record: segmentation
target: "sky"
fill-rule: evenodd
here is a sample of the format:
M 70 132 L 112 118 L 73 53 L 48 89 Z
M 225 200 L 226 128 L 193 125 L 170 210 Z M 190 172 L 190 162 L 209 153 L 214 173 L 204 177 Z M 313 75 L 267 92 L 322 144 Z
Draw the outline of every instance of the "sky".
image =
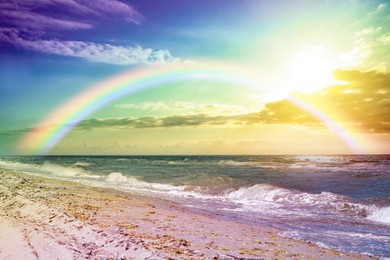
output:
M 153 0 L 0 0 L 0 155 L 50 154 L 55 155 L 104 155 L 259 154 L 377 154 L 390 153 L 390 2 L 382 0 L 273 0 L 215 0 L 211 1 Z M 175 76 L 174 80 L 156 84 L 149 80 L 149 87 L 123 93 L 72 121 L 60 120 L 45 120 L 76 97 L 102 83 L 123 75 L 135 76 L 139 72 L 145 72 L 149 78 L 157 75 L 155 71 L 179 72 L 186 66 L 193 66 L 199 70 L 198 74 Z M 68 131 L 44 148 L 48 141 L 28 142 L 26 136 L 31 140 L 62 127 Z M 129 84 L 126 89 L 137 88 Z

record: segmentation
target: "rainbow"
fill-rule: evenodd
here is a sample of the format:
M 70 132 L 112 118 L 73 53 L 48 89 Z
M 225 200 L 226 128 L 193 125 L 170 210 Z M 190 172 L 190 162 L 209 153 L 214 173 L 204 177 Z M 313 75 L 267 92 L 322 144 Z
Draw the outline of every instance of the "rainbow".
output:
M 90 115 L 102 108 L 121 98 L 146 89 L 188 80 L 203 80 L 220 82 L 224 82 L 241 86 L 265 89 L 258 76 L 260 73 L 254 69 L 223 62 L 207 61 L 199 61 L 195 62 L 179 62 L 171 64 L 149 66 L 129 71 L 109 78 L 83 91 L 60 106 L 47 116 L 21 138 L 15 148 L 18 153 L 40 155 L 48 154 L 59 141 L 63 138 L 75 127 Z M 363 153 L 357 142 L 348 132 L 330 118 L 312 106 L 297 100 L 291 100 L 291 102 L 307 111 L 323 122 L 343 139 L 353 153 Z
M 307 102 L 293 95 L 289 95 L 287 99 L 289 102 L 299 107 L 307 112 L 325 124 L 328 128 L 339 136 L 349 148 L 352 153 L 357 154 L 363 154 L 365 153 L 361 145 L 345 127 L 338 123 L 329 116 L 323 111 L 319 108 L 314 106 Z
M 31 154 L 46 154 L 64 137 L 83 120 L 98 110 L 115 101 L 125 96 L 153 87 L 165 85 L 187 80 L 203 80 L 221 82 L 225 82 L 242 86 L 257 88 L 261 88 L 259 77 L 258 79 L 259 72 L 250 68 L 233 64 L 211 61 L 198 61 L 196 62 L 179 62 L 171 64 L 149 66 L 120 74 L 110 78 L 89 88 L 63 104 L 41 121 L 26 134 L 21 139 L 16 146 L 16 151 Z

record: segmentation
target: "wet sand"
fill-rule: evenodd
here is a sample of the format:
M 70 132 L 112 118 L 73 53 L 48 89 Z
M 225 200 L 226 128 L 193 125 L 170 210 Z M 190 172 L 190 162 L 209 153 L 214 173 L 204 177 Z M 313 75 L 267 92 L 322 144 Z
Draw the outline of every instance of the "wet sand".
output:
M 312 243 L 278 236 L 278 230 L 266 227 L 253 226 L 234 222 L 192 212 L 172 202 L 133 195 L 118 191 L 86 186 L 76 183 L 33 176 L 7 170 L 0 169 L 0 259 L 276 259 L 373 259 L 373 257 L 337 251 L 320 247 Z

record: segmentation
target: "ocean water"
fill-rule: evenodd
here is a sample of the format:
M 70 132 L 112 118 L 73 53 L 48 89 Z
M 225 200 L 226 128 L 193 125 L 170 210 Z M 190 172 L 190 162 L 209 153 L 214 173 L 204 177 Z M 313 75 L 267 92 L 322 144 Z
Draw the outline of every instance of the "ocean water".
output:
M 310 241 L 330 248 L 390 258 L 390 155 L 347 155 L 343 156 L 128 156 L 98 156 L 0 157 L 0 168 L 12 169 L 31 174 L 74 181 L 89 185 L 111 188 L 133 193 L 175 201 L 191 209 L 235 221 L 259 225 L 265 225 L 278 228 L 283 235 Z

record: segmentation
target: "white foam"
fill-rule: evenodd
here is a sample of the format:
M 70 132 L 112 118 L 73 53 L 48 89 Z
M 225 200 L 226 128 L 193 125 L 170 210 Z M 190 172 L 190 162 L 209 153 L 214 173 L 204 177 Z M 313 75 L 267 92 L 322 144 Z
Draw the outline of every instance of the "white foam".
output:
M 384 207 L 374 211 L 372 213 L 367 216 L 367 219 L 374 221 L 383 223 L 388 224 L 390 224 L 390 206 L 386 207 Z
M 242 200 L 246 201 L 251 200 L 266 201 L 273 202 L 277 201 L 282 197 L 286 197 L 289 193 L 288 189 L 278 188 L 276 187 L 271 185 L 265 184 L 256 184 L 256 185 L 249 187 L 245 188 L 241 188 L 235 191 L 231 192 L 227 195 L 229 199 L 236 200 Z
M 217 199 L 222 200 L 226 200 L 226 196 L 219 196 L 209 195 L 194 191 L 183 185 L 177 186 L 169 184 L 155 183 L 151 183 L 144 181 L 140 180 L 133 176 L 126 176 L 119 172 L 112 172 L 105 178 L 105 182 L 88 181 L 83 183 L 90 185 L 102 187 L 107 187 L 125 191 L 129 191 L 149 195 L 154 194 L 160 197 L 166 197 L 187 198 L 192 198 L 208 200 L 213 200 Z
M 340 156 L 318 156 L 314 155 L 312 156 L 299 156 L 295 157 L 296 160 L 301 161 L 307 162 L 326 163 L 344 162 L 346 160 L 344 157 Z
M 168 164 L 171 165 L 179 165 L 184 164 L 182 162 L 174 161 L 168 161 Z
M 4 168 L 5 169 L 20 171 L 25 171 L 33 167 L 34 167 L 34 165 L 17 162 L 6 161 L 4 160 L 0 160 L 0 167 Z
M 118 172 L 115 172 L 111 173 L 107 176 L 105 180 L 109 182 L 112 182 L 123 183 L 128 181 L 128 178 L 122 175 L 122 173 Z
M 119 185 L 124 188 L 139 189 L 153 191 L 157 192 L 160 191 L 160 192 L 181 191 L 185 189 L 185 186 L 175 186 L 168 184 L 151 183 L 139 180 L 135 177 L 131 176 L 124 176 L 122 173 L 118 172 L 112 172 L 114 173 L 110 173 L 106 178 L 105 181 L 110 182 L 110 183 Z
M 323 192 L 319 194 L 312 194 L 278 187 L 268 184 L 257 184 L 253 186 L 239 189 L 229 193 L 226 196 L 234 202 L 246 205 L 254 206 L 255 205 L 263 206 L 265 202 L 274 203 L 281 205 L 314 206 L 318 206 L 327 208 L 331 208 L 337 211 L 357 215 L 355 214 L 365 215 L 367 211 L 371 211 L 371 206 L 355 203 L 351 198 L 344 196 L 328 192 Z
M 265 162 L 247 161 L 243 161 L 225 160 L 220 160 L 218 163 L 218 165 L 223 166 L 249 166 L 254 167 L 271 168 L 275 168 L 276 166 L 271 162 Z
M 77 162 L 72 165 L 74 167 L 80 166 L 81 167 L 87 167 L 93 164 L 94 163 L 82 162 Z
M 54 175 L 66 177 L 74 177 L 83 175 L 87 175 L 87 172 L 81 168 L 77 167 L 68 167 L 57 164 L 55 164 L 48 162 L 43 162 L 45 163 L 40 166 L 41 169 L 50 173 Z
M 295 190 L 286 189 L 267 184 L 257 184 L 253 186 L 241 188 L 228 194 L 228 197 L 235 200 L 253 200 L 273 202 L 278 202 L 280 203 L 285 202 L 291 204 L 321 204 L 325 203 L 329 201 L 335 201 L 339 200 L 338 195 L 326 192 L 322 192 L 321 194 L 314 194 L 306 193 Z
M 100 176 L 92 174 L 89 172 L 79 167 L 65 166 L 48 162 L 44 162 L 43 164 L 29 164 L 17 162 L 13 162 L 0 160 L 0 167 L 4 167 L 4 168 L 18 171 L 31 174 L 40 175 L 47 177 L 48 174 L 53 176 L 64 177 L 68 178 L 71 177 L 94 178 L 100 178 Z

